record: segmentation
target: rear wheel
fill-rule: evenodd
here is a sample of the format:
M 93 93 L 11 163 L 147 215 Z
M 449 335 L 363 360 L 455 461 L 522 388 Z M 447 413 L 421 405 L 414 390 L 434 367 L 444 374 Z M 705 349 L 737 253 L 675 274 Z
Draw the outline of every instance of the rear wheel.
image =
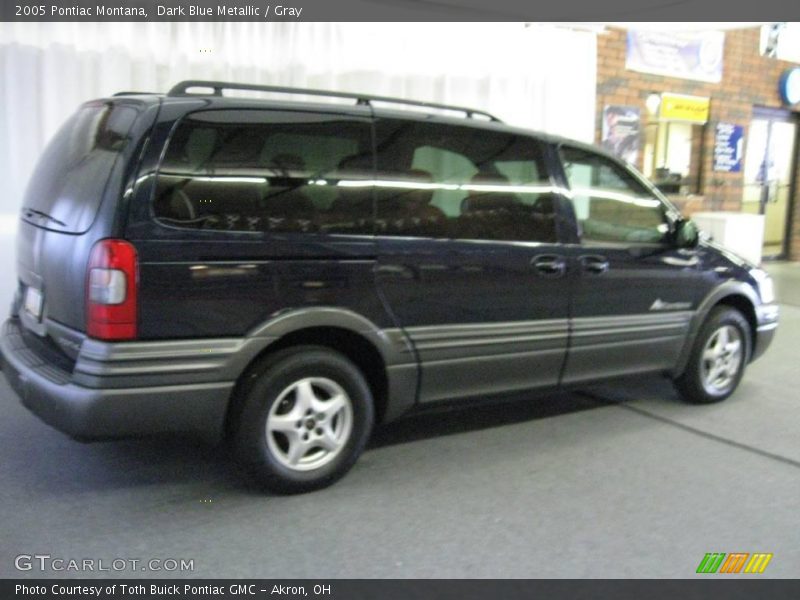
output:
M 281 493 L 299 493 L 327 486 L 339 479 L 351 468 L 363 450 L 371 430 L 373 418 L 373 401 L 369 387 L 359 369 L 343 355 L 323 347 L 305 346 L 283 351 L 271 357 L 245 395 L 235 436 L 236 453 L 266 488 Z
M 749 323 L 737 309 L 721 306 L 712 310 L 697 336 L 686 368 L 683 374 L 675 379 L 675 384 L 684 399 L 691 403 L 706 404 L 723 400 L 733 393 L 741 380 L 748 360 L 751 344 Z

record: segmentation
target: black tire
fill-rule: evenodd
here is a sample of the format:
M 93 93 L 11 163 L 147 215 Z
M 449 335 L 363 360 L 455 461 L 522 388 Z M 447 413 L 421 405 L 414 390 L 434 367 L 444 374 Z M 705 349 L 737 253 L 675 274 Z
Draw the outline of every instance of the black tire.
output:
M 343 355 L 327 348 L 315 346 L 298 346 L 281 351 L 268 357 L 255 372 L 243 393 L 242 402 L 234 432 L 234 448 L 238 457 L 259 483 L 270 491 L 287 494 L 307 492 L 330 485 L 342 477 L 353 466 L 365 447 L 372 429 L 374 414 L 373 398 L 368 384 L 359 369 Z M 348 418 L 342 411 L 328 420 L 331 426 L 342 427 L 338 450 L 329 452 L 326 463 L 314 468 L 314 461 L 305 465 L 298 461 L 293 468 L 289 465 L 293 444 L 300 444 L 298 454 L 309 444 L 314 444 L 314 436 L 320 432 L 325 418 L 314 424 L 315 414 L 298 419 L 297 438 L 295 432 L 267 431 L 268 422 L 273 425 L 278 419 L 294 421 L 295 410 L 299 407 L 300 386 L 309 381 L 316 401 L 323 399 L 327 392 L 330 398 L 337 394 L 329 389 L 338 387 L 348 399 L 351 407 Z M 301 461 L 328 452 L 324 447 L 312 447 L 302 456 Z M 312 439 L 308 442 L 300 442 L 301 437 L 310 435 Z M 348 428 L 349 432 L 346 437 L 342 434 Z M 280 399 L 281 406 L 275 406 Z
M 712 309 L 697 335 L 686 367 L 683 373 L 674 379 L 674 383 L 681 396 L 686 402 L 694 404 L 708 404 L 722 401 L 730 396 L 736 389 L 743 375 L 750 356 L 751 344 L 751 330 L 748 321 L 738 310 L 725 306 L 719 306 Z M 708 382 L 708 374 L 713 367 L 709 367 L 710 360 L 704 357 L 704 351 L 714 349 L 707 346 L 722 328 L 733 328 L 738 332 L 741 350 L 737 359 L 729 364 L 737 363 L 736 372 L 726 383 L 717 388 Z M 730 336 L 731 330 L 727 329 Z

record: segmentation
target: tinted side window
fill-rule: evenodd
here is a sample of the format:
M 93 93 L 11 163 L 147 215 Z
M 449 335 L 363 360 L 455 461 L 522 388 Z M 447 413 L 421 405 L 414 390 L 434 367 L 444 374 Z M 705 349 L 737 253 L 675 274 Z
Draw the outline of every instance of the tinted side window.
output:
M 582 239 L 587 242 L 658 243 L 664 241 L 668 228 L 662 203 L 624 169 L 613 161 L 603 156 L 580 149 L 562 146 L 561 155 L 566 175 L 572 194 L 572 201 L 582 232 Z
M 229 111 L 220 110 L 196 113 L 183 120 L 174 132 L 159 170 L 154 209 L 157 218 L 168 225 L 191 228 L 238 231 L 372 233 L 372 201 L 370 187 L 373 173 L 369 123 L 336 116 L 251 110 Z
M 469 127 L 400 120 L 382 119 L 377 122 L 376 231 L 382 235 L 417 236 L 462 239 L 479 239 L 556 242 L 555 204 L 540 142 L 530 137 Z

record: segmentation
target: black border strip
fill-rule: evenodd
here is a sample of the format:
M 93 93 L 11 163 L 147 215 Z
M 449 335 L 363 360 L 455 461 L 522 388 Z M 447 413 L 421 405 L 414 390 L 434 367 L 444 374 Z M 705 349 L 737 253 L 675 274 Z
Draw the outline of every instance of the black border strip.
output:
M 196 579 L 192 580 L 54 579 L 4 580 L 0 584 L 0 596 L 6 600 L 14 598 L 36 598 L 40 600 L 57 600 L 97 598 L 102 600 L 113 599 L 141 600 L 157 598 L 216 600 L 223 598 L 237 598 L 298 600 L 302 598 L 318 598 L 330 600 L 376 599 L 387 600 L 456 600 L 544 598 L 548 600 L 616 599 L 685 600 L 712 598 L 716 600 L 738 600 L 768 598 L 772 600 L 796 600 L 800 595 L 800 580 L 763 579 L 761 575 L 730 576 L 704 575 L 696 579 L 664 580 L 425 580 L 416 579 L 396 580 L 338 580 Z M 144 586 L 145 593 L 122 593 L 122 586 Z M 101 589 L 101 593 L 60 593 L 81 588 Z M 27 593 L 21 593 L 17 586 L 27 586 Z M 31 588 L 38 588 L 45 593 L 31 593 Z M 223 593 L 214 593 L 212 588 L 219 588 Z M 185 586 L 196 589 L 187 593 Z
M 800 20 L 800 3 L 795 0 L 727 0 L 723 3 L 716 0 L 562 0 L 556 2 L 533 2 L 529 0 L 369 0 L 291 0 L 287 2 L 266 0 L 0 0 L 0 21 L 217 21 L 307 21 L 326 22 L 349 21 L 363 22 L 386 21 L 521 21 L 591 22 L 603 19 L 609 21 L 704 21 L 775 22 Z M 298 13 L 277 14 L 275 9 L 279 6 L 303 10 Z M 191 14 L 191 6 L 211 9 L 211 13 Z M 158 12 L 158 5 L 180 10 Z M 126 15 L 112 9 L 135 8 Z M 222 6 L 241 10 L 233 13 L 221 11 Z M 98 15 L 98 7 L 103 7 L 106 14 Z

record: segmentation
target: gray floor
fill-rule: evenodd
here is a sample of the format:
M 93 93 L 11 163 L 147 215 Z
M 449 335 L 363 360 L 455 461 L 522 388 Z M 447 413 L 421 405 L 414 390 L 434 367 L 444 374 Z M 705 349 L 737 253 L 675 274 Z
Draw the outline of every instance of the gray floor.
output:
M 291 498 L 262 495 L 248 487 L 230 461 L 219 451 L 186 440 L 82 444 L 67 439 L 26 413 L 0 378 L 0 474 L 2 539 L 0 577 L 20 576 L 12 565 L 17 554 L 47 554 L 68 559 L 163 558 L 194 559 L 193 577 L 690 577 L 706 552 L 770 552 L 775 555 L 763 576 L 800 577 L 800 537 L 797 526 L 800 491 L 800 380 L 796 345 L 800 332 L 800 265 L 770 266 L 779 276 L 779 296 L 784 303 L 780 331 L 769 355 L 751 366 L 738 392 L 724 404 L 697 408 L 681 404 L 664 380 L 648 379 L 591 390 L 590 394 L 555 395 L 503 405 L 410 420 L 383 428 L 353 471 L 336 486 L 317 493 Z M 165 576 L 161 573 L 123 571 L 121 576 Z

